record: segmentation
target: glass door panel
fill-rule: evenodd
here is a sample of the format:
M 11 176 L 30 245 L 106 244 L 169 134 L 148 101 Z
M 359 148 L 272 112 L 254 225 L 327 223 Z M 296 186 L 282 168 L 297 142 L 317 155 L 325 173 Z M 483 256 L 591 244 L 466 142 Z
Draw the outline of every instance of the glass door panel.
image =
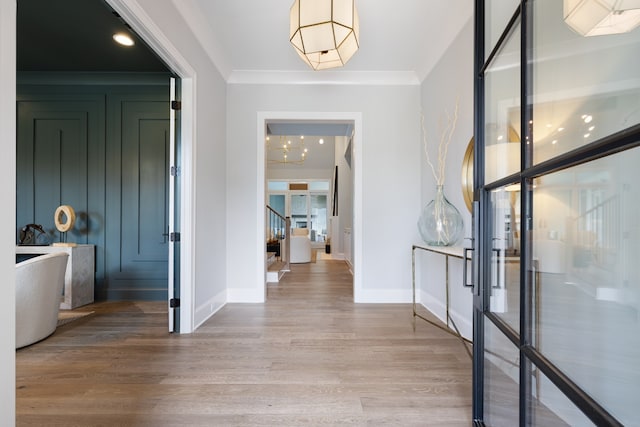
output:
M 311 209 L 310 213 L 311 229 L 311 242 L 325 242 L 327 234 L 327 194 L 311 194 Z
M 267 225 L 267 240 L 280 239 L 284 238 L 286 225 L 284 221 L 280 220 L 275 216 L 270 216 L 271 221 Z M 269 194 L 269 206 L 282 217 L 286 219 L 286 198 L 285 194 Z
M 485 153 L 485 183 L 490 183 L 520 171 L 520 141 L 521 137 L 520 114 L 520 26 L 519 24 L 511 31 L 505 44 L 488 68 L 485 74 Z
M 474 283 L 478 291 L 474 295 L 474 417 L 478 425 L 552 425 L 637 425 L 640 390 L 640 270 L 636 266 L 640 257 L 640 187 L 636 165 L 640 164 L 640 54 L 640 28 L 621 34 L 586 37 L 589 30 L 575 27 L 576 16 L 589 9 L 581 2 L 542 0 L 520 2 L 521 13 L 510 30 L 506 21 L 514 14 L 513 2 L 477 1 L 475 28 L 482 28 L 485 37 L 476 44 L 476 133 L 478 148 L 474 165 L 478 184 L 474 209 Z M 610 19 L 625 18 L 634 14 L 620 11 Z M 493 56 L 488 56 L 494 43 L 500 43 Z M 527 182 L 527 192 L 521 194 L 520 183 Z
M 490 193 L 490 201 L 492 217 L 491 237 L 492 243 L 492 252 L 490 258 L 491 265 L 489 271 L 490 281 L 489 310 L 496 314 L 508 324 L 514 331 L 518 332 L 520 328 L 520 223 L 520 186 L 515 184 L 495 190 Z
M 508 23 L 520 4 L 520 0 L 490 0 L 485 3 L 485 58 L 488 57 L 502 34 Z
M 293 194 L 290 196 L 291 206 L 291 228 L 308 228 L 308 205 L 307 207 L 308 198 L 307 194 Z
M 283 194 L 269 194 L 269 206 L 280 215 L 284 218 L 286 216 L 285 195 Z
M 510 341 L 494 326 L 492 322 L 487 320 L 484 329 L 485 344 L 484 355 L 484 364 L 485 390 L 484 397 L 485 425 L 499 427 L 510 427 L 518 425 L 519 415 L 519 352 L 517 347 Z
M 532 375 L 530 399 L 528 405 L 530 408 L 530 425 L 543 427 L 556 426 L 576 426 L 587 427 L 595 425 L 545 376 L 535 369 Z
M 640 65 L 640 33 L 638 29 L 624 34 L 604 35 L 593 37 L 584 37 L 563 20 L 563 2 L 556 0 L 536 0 L 533 4 L 534 23 L 533 36 L 533 110 L 534 165 L 634 125 L 640 123 L 640 80 L 637 75 Z
M 640 162 L 640 147 L 630 150 L 539 178 L 535 183 L 533 202 L 536 229 L 533 234 L 534 259 L 538 264 L 535 298 L 535 346 L 540 352 L 614 416 L 626 425 L 637 423 L 637 409 L 640 402 L 640 296 L 640 271 L 637 266 L 640 255 L 640 184 L 636 167 Z

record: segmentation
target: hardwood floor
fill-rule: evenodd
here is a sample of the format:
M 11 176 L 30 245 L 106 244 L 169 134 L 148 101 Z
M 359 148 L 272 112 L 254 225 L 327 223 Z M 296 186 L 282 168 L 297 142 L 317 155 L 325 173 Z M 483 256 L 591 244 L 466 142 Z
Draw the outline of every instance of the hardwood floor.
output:
M 413 324 L 410 304 L 352 304 L 352 278 L 344 262 L 319 260 L 312 264 L 292 265 L 292 269 L 279 284 L 268 287 L 266 304 L 228 304 L 192 335 L 168 335 L 165 303 L 100 303 L 82 308 L 96 313 L 60 327 L 51 338 L 17 352 L 17 425 L 104 426 L 112 425 L 143 426 L 181 425 L 224 426 L 371 425 L 426 426 L 471 426 L 471 361 L 459 340 L 419 319 Z

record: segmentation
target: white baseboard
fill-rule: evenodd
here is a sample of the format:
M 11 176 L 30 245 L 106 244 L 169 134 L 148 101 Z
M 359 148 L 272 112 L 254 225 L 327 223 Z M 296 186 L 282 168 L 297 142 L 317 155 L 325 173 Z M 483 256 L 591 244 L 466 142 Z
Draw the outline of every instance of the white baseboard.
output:
M 267 284 L 268 283 L 278 283 L 279 281 L 280 272 L 278 271 L 268 271 L 266 277 Z
M 469 316 L 471 316 L 471 311 L 468 316 L 463 316 L 463 315 L 450 308 L 449 312 L 450 316 L 453 320 L 458 328 L 461 335 L 466 338 L 472 341 L 473 339 L 473 331 L 472 320 Z
M 444 302 L 443 302 L 431 295 L 421 290 L 418 295 L 417 302 L 444 323 L 446 314 L 446 308 Z
M 445 303 L 425 292 L 420 292 L 418 296 L 418 304 L 422 306 L 441 321 L 446 324 L 446 308 Z M 472 340 L 473 332 L 472 321 L 471 317 L 472 313 L 472 307 L 469 308 L 469 314 L 465 316 L 458 312 L 451 306 L 448 313 L 455 323 L 459 330 L 461 335 L 467 339 Z
M 226 295 L 227 293 L 226 290 L 219 293 L 215 296 L 204 303 L 198 306 L 195 311 L 194 320 L 195 325 L 194 330 L 200 326 L 210 318 L 223 307 L 226 305 Z
M 265 290 L 264 286 L 259 289 L 247 289 L 231 288 L 227 289 L 227 303 L 265 303 Z
M 361 289 L 356 292 L 355 303 L 412 303 L 412 294 L 411 290 L 383 289 Z

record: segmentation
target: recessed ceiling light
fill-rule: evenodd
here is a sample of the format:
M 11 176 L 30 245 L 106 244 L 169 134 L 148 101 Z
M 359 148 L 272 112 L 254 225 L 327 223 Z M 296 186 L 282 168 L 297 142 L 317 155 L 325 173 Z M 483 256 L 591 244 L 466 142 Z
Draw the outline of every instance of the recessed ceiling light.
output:
M 322 144 L 320 145 L 324 144 L 324 140 L 322 139 L 321 139 L 319 140 L 319 144 Z
M 133 46 L 134 42 L 132 38 L 128 35 L 123 33 L 117 33 L 113 35 L 113 39 L 118 43 L 121 45 L 126 46 Z

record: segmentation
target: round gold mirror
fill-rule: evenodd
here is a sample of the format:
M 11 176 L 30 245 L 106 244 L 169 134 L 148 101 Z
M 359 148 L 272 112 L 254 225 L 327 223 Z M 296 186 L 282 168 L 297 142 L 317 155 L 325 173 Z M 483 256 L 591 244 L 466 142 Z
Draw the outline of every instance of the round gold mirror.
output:
M 474 160 L 474 138 L 472 137 L 468 144 L 463 158 L 462 167 L 462 175 L 461 184 L 463 197 L 469 212 L 472 212 L 472 208 L 474 196 L 473 170 Z

